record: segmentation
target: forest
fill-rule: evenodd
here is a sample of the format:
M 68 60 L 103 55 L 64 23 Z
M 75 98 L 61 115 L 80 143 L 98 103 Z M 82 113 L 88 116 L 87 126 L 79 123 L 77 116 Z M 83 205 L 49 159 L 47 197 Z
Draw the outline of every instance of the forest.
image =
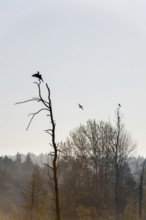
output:
M 35 116 L 44 111 L 47 113 L 49 128 L 45 131 L 51 139 L 50 144 L 52 150 L 38 156 L 31 153 L 24 155 L 18 152 L 15 156 L 0 156 L 0 219 L 7 220 L 102 220 L 142 220 L 146 219 L 146 213 L 145 209 L 146 203 L 145 196 L 146 184 L 146 168 L 145 170 L 146 158 L 135 157 L 136 144 L 124 125 L 121 110 L 121 105 L 118 104 L 115 114 L 114 124 L 110 121 L 98 121 L 94 119 L 87 120 L 86 124 L 80 124 L 76 129 L 72 130 L 66 140 L 59 143 L 56 142 L 56 123 L 54 119 L 50 89 L 46 82 L 45 86 L 47 94 L 47 99 L 43 98 L 41 85 L 43 79 L 39 72 L 31 76 L 37 78 L 36 84 L 38 91 L 38 96 L 15 104 L 23 104 L 27 102 L 39 102 L 41 105 L 40 109 L 33 113 L 28 114 L 31 116 L 26 130 L 28 130 Z M 83 106 L 79 104 L 80 111 L 84 110 Z
M 58 168 L 58 177 L 60 211 L 62 220 L 133 220 L 146 219 L 146 179 L 145 158 L 135 156 L 136 144 L 128 132 L 123 124 L 118 110 L 116 110 L 116 123 L 92 120 L 88 120 L 85 125 L 80 125 L 71 131 L 65 142 L 59 143 Z M 7 220 L 55 220 L 54 185 L 51 166 L 52 162 L 52 158 L 50 154 L 42 154 L 38 156 L 31 153 L 25 155 L 18 153 L 14 156 L 0 156 L 0 219 Z

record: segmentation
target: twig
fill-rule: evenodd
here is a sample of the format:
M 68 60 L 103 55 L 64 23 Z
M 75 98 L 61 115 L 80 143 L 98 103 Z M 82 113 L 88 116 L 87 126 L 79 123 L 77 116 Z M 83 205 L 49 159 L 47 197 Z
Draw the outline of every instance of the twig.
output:
M 15 103 L 15 105 L 20 104 L 21 104 L 32 101 L 39 101 L 37 102 L 42 101 L 38 98 L 34 98 L 20 102 Z
M 40 82 L 38 83 L 36 82 L 33 83 L 37 84 L 39 92 L 39 97 L 43 104 L 49 109 L 49 103 L 42 98 L 40 84 L 42 83 Z
M 26 129 L 26 132 L 30 126 L 31 123 L 34 117 L 42 111 L 44 110 L 48 111 L 48 109 L 47 108 L 43 108 L 38 111 L 34 113 L 30 113 L 28 116 L 32 115 L 31 119 L 30 120 Z

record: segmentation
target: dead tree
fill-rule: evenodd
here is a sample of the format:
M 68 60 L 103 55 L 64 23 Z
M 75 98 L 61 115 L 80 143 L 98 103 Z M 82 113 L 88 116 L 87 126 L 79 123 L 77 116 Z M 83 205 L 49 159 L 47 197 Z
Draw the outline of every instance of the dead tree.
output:
M 48 133 L 51 137 L 51 142 L 53 143 L 49 144 L 52 146 L 53 150 L 54 151 L 49 154 L 50 155 L 52 156 L 52 165 L 46 164 L 45 165 L 52 170 L 52 175 L 54 176 L 50 177 L 53 179 L 54 185 L 55 202 L 56 218 L 57 220 L 61 220 L 60 210 L 59 195 L 59 191 L 58 174 L 58 170 L 59 166 L 58 161 L 59 153 L 58 144 L 56 144 L 55 135 L 56 131 L 55 133 L 56 124 L 54 120 L 53 113 L 50 89 L 47 83 L 45 84 L 48 96 L 47 100 L 44 99 L 41 92 L 41 81 L 38 77 L 38 82 L 33 82 L 37 85 L 38 89 L 38 97 L 33 98 L 28 100 L 16 103 L 17 104 L 21 104 L 34 101 L 39 102 L 44 105 L 43 106 L 43 107 L 38 110 L 37 112 L 29 114 L 30 117 L 31 115 L 31 118 L 26 129 L 27 131 L 35 116 L 39 114 L 39 113 L 43 111 L 47 111 L 48 112 L 47 116 L 49 116 L 51 123 L 51 128 L 50 128 L 44 132 Z
M 143 197 L 142 199 L 143 195 L 143 186 L 144 172 L 146 161 L 146 159 L 143 161 L 142 168 L 140 176 L 139 191 L 139 219 L 142 219 L 142 203 Z
M 114 186 L 115 206 L 115 219 L 118 220 L 122 218 L 123 208 L 123 179 L 124 165 L 127 161 L 127 160 L 131 153 L 135 148 L 135 145 L 129 135 L 124 128 L 124 126 L 121 120 L 121 114 L 120 109 L 121 105 L 119 104 L 117 109 L 116 112 L 116 126 L 114 130 L 113 131 L 113 140 L 111 143 L 109 150 L 110 153 L 113 158 L 113 163 L 115 171 L 115 182 Z

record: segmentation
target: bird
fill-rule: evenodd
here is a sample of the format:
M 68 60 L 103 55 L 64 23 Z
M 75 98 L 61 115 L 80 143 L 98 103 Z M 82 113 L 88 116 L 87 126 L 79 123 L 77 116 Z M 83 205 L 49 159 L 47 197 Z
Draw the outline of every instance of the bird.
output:
M 78 104 L 79 108 L 83 110 L 83 106 L 80 104 Z
M 34 77 L 38 78 L 38 79 L 43 81 L 42 76 L 39 72 L 38 70 L 37 73 L 33 74 L 32 77 Z
M 121 104 L 118 104 L 119 107 L 121 107 Z

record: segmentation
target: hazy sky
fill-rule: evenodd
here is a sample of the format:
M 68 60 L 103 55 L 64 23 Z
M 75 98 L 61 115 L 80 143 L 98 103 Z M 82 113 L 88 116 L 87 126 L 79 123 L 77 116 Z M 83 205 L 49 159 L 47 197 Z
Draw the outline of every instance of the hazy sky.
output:
M 105 121 L 110 120 L 114 122 L 114 113 L 118 103 L 121 103 L 124 123 L 127 129 L 132 135 L 133 139 L 137 142 L 137 153 L 146 156 L 146 63 L 146 1 L 130 0 L 41 0 L 21 1 L 22 0 L 4 1 L 0 0 L 0 72 L 1 76 L 0 87 L 0 95 L 1 111 L 0 118 L 0 154 L 16 154 L 18 151 L 23 153 L 32 152 L 37 153 L 45 153 L 50 149 L 49 144 L 49 137 L 42 131 L 50 125 L 48 120 L 42 112 L 34 121 L 27 133 L 25 130 L 29 121 L 28 114 L 36 111 L 40 107 L 34 103 L 29 103 L 22 105 L 14 106 L 15 102 L 29 99 L 37 95 L 37 89 L 33 82 L 32 74 L 39 70 L 50 87 L 51 91 L 54 111 L 54 115 L 57 125 L 57 141 L 64 140 L 69 134 L 71 130 L 90 119 L 103 120 Z M 83 104 L 85 109 L 83 112 L 78 108 L 77 103 Z

